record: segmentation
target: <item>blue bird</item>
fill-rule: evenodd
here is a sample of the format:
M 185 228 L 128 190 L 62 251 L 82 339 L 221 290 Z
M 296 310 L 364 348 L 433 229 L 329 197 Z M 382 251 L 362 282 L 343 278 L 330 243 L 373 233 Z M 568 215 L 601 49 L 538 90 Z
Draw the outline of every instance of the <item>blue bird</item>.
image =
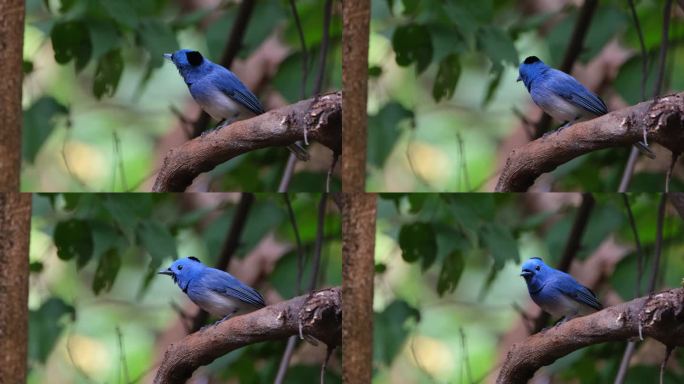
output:
M 265 307 L 264 299 L 259 292 L 243 283 L 227 272 L 206 266 L 194 257 L 187 257 L 175 261 L 168 269 L 157 272 L 160 274 L 172 276 L 174 281 L 193 302 L 201 308 L 211 314 L 224 320 L 232 316 L 246 313 Z
M 193 98 L 200 106 L 206 112 L 214 119 L 220 122 L 218 128 L 228 125 L 236 120 L 240 114 L 248 114 L 259 115 L 265 112 L 259 100 L 240 80 L 234 73 L 222 66 L 214 63 L 202 56 L 200 52 L 186 49 L 182 49 L 172 53 L 165 53 L 164 57 L 170 60 L 174 63 L 185 82 Z M 301 160 L 305 161 L 309 159 L 308 151 L 300 144 L 296 143 L 287 147 Z
M 548 66 L 535 56 L 529 56 L 520 64 L 518 81 L 522 80 L 534 102 L 545 112 L 557 120 L 564 123 L 560 129 L 567 127 L 578 121 L 594 118 L 608 113 L 607 107 L 601 98 L 590 91 L 572 76 Z M 643 153 L 651 158 L 655 158 L 655 154 L 649 149 L 646 143 L 636 142 L 635 146 Z
M 560 319 L 559 324 L 570 319 L 592 313 L 603 308 L 596 296 L 590 289 L 577 282 L 571 275 L 548 266 L 539 257 L 533 257 L 522 264 L 521 276 L 525 279 L 530 297 L 541 309 L 555 317 Z

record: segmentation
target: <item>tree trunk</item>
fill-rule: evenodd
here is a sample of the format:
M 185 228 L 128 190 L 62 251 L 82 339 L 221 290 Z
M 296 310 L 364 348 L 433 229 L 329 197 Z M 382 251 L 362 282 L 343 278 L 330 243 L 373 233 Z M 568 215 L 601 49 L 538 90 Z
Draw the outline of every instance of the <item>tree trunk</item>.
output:
M 0 313 L 0 381 L 10 383 L 21 383 L 26 382 L 27 360 L 28 324 L 28 302 L 29 243 L 31 204 L 31 194 L 0 193 L 0 302 L 2 306 Z
M 370 0 L 348 0 L 343 2 L 343 73 L 342 77 L 343 85 L 343 102 L 342 115 L 343 127 L 342 186 L 343 192 L 363 192 L 365 187 L 366 150 L 367 132 L 367 93 L 368 59 L 370 4 Z
M 2 62 L 3 76 L 0 76 L 0 116 L 2 120 L 0 124 L 0 192 L 14 192 L 19 190 L 19 180 L 21 153 L 21 133 L 22 111 L 21 105 L 24 19 L 24 0 L 0 0 L 0 48 L 3 57 Z
M 345 193 L 343 197 L 343 283 L 342 287 L 343 315 L 342 327 L 343 373 L 343 383 L 370 383 L 372 375 L 373 315 L 372 303 L 373 299 L 374 256 L 376 210 L 376 194 L 349 194 Z

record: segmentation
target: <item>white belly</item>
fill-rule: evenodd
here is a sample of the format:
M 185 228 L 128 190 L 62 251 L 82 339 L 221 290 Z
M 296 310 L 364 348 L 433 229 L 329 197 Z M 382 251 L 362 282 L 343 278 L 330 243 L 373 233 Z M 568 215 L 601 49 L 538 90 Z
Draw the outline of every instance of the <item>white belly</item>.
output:
M 204 95 L 196 98 L 197 103 L 201 106 L 203 110 L 209 114 L 212 118 L 218 121 L 225 119 L 230 119 L 235 118 L 246 109 L 232 99 L 224 93 L 217 89 L 208 95 Z
M 561 122 L 567 121 L 572 122 L 581 119 L 590 115 L 587 111 L 571 103 L 559 96 L 551 95 L 552 96 L 542 97 L 535 100 L 540 108 L 541 108 L 555 119 Z
M 546 302 L 541 306 L 543 310 L 549 313 L 556 318 L 564 317 L 568 320 L 575 317 L 582 316 L 595 312 L 596 310 L 563 294 L 560 294 L 554 301 Z
M 252 311 L 254 307 L 237 299 L 222 295 L 215 292 L 212 292 L 193 301 L 201 308 L 216 317 L 223 317 L 230 314 L 240 314 Z

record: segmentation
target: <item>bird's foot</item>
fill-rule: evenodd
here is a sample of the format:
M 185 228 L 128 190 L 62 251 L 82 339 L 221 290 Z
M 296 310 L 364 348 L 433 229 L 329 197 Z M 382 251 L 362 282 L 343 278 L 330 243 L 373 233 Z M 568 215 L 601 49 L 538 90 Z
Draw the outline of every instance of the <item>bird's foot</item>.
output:
M 561 318 L 553 325 L 552 329 L 564 323 L 568 320 L 566 316 L 565 316 Z

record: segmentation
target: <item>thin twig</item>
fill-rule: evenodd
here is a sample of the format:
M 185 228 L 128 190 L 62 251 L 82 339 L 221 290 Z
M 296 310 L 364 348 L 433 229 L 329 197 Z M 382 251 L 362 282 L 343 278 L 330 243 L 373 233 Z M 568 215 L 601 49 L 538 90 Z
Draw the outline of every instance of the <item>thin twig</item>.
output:
M 330 193 L 330 185 L 332 177 L 332 175 L 336 165 L 339 158 L 339 154 L 335 152 L 333 152 L 333 159 L 327 173 L 326 182 L 326 190 L 325 188 L 326 193 Z
M 674 347 L 667 345 L 666 348 L 666 353 L 660 366 L 659 384 L 663 384 L 664 383 L 663 378 L 664 380 L 664 372 L 668 361 L 672 351 L 673 351 Z
M 327 366 L 327 364 L 333 351 L 334 351 L 334 347 L 328 346 L 327 345 L 327 350 L 325 359 L 321 367 L 320 376 L 320 384 L 324 384 L 325 382 L 325 374 Z
M 467 383 L 471 384 L 473 383 L 472 376 L 469 363 L 467 348 L 465 332 L 464 332 L 462 327 L 459 327 L 459 331 L 460 335 L 462 352 L 463 356 L 463 361 L 465 368 Z
M 297 29 L 301 47 L 302 73 L 300 91 L 300 98 L 303 99 L 306 97 L 306 84 L 308 76 L 308 54 L 306 46 L 305 40 L 301 23 L 296 7 L 295 0 L 289 0 L 289 2 L 295 23 Z
M 309 292 L 313 292 L 316 287 L 316 282 L 320 264 L 321 254 L 324 238 L 325 215 L 327 204 L 327 200 L 328 194 L 324 192 L 321 196 L 318 208 L 317 223 L 317 229 L 314 250 L 314 254 L 313 265 L 309 288 Z
M 283 193 L 287 192 L 292 177 L 294 172 L 294 167 L 296 163 L 297 159 L 295 153 L 290 153 L 280 182 L 278 188 L 278 193 Z
M 130 383 L 129 374 L 126 360 L 124 347 L 123 342 L 123 338 L 121 330 L 117 325 L 115 328 L 117 334 L 118 344 L 119 346 L 120 358 L 122 366 L 124 378 L 124 383 Z
M 274 380 L 274 384 L 282 384 L 285 378 L 290 361 L 295 348 L 298 336 L 297 335 L 293 335 L 288 338 L 285 350 L 281 359 L 278 369 L 276 377 Z
M 660 261 L 662 249 L 663 233 L 663 227 L 664 223 L 666 202 L 667 202 L 666 194 L 662 193 L 660 197 L 660 203 L 659 201 L 658 211 L 656 233 L 656 238 L 652 268 L 653 268 L 649 285 L 649 295 L 652 295 L 655 289 Z
M 653 98 L 657 99 L 661 91 L 665 67 L 665 61 L 668 47 L 670 16 L 671 6 L 672 0 L 667 0 L 664 7 L 663 24 L 661 42 L 658 61 L 658 68 L 653 93 Z M 629 157 L 624 170 L 618 190 L 618 192 L 625 192 L 629 186 L 634 170 L 636 161 L 638 157 L 638 151 L 636 147 L 632 147 Z M 629 0 L 633 15 L 635 19 L 635 24 L 639 35 L 642 52 L 641 53 L 644 62 L 646 60 L 647 55 L 643 41 L 643 38 L 634 7 L 631 0 Z M 647 66 L 642 63 L 642 101 L 644 100 L 645 86 L 645 79 L 647 75 Z
M 120 139 L 116 131 L 111 134 L 113 135 L 115 155 L 118 161 L 119 171 L 121 179 L 122 186 L 122 190 L 124 191 L 128 190 L 128 186 L 124 168 Z M 114 172 L 114 179 L 117 173 Z M 114 184 L 111 189 L 114 190 Z
M 672 175 L 675 166 L 680 153 L 676 152 L 672 152 L 671 157 L 671 162 L 669 167 L 666 173 L 665 189 L 665 193 L 668 193 Z
M 324 14 L 323 33 L 319 57 L 319 63 L 316 81 L 314 87 L 313 94 L 318 95 L 322 90 L 326 67 L 326 61 L 329 48 L 329 44 L 330 26 L 332 14 L 332 0 L 326 0 L 324 8 Z

